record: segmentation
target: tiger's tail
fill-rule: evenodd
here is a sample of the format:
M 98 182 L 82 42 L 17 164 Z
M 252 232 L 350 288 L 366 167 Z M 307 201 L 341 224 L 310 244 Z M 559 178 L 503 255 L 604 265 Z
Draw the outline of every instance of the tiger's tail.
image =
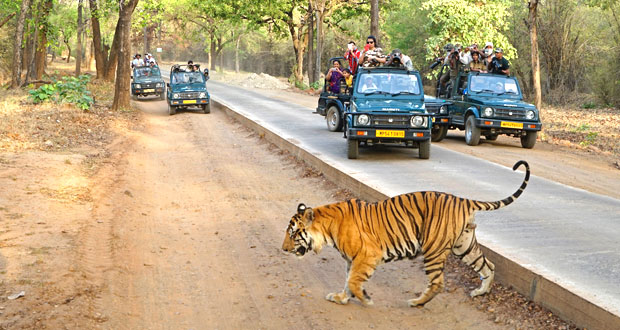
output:
M 472 201 L 475 210 L 489 211 L 498 209 L 508 205 L 514 202 L 522 193 L 526 187 L 528 183 L 530 176 L 530 168 L 528 163 L 523 160 L 519 160 L 513 167 L 514 172 L 521 165 L 525 165 L 526 171 L 525 177 L 521 185 L 517 191 L 510 196 L 500 201 L 490 202 Z

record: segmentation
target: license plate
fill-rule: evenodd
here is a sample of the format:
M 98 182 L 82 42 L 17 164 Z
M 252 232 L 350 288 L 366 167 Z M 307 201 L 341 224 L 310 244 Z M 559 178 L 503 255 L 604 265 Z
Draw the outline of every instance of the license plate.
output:
M 435 118 L 433 116 L 432 118 L 432 123 L 436 122 L 435 121 Z
M 523 123 L 510 122 L 506 122 L 502 121 L 501 123 L 501 127 L 508 128 L 512 128 L 523 129 Z
M 196 102 L 196 100 L 183 100 L 183 104 L 195 104 Z
M 379 137 L 399 138 L 404 138 L 405 136 L 405 132 L 403 131 L 383 130 L 377 130 L 376 132 L 376 136 Z
M 148 93 L 149 92 L 155 92 L 155 89 L 145 89 L 144 92 Z

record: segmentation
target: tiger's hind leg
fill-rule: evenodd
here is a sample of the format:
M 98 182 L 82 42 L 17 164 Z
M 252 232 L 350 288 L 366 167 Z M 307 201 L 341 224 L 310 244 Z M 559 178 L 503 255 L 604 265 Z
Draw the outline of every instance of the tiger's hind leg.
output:
M 468 224 L 461 235 L 455 243 L 452 249 L 453 253 L 458 257 L 466 264 L 479 273 L 482 282 L 480 287 L 470 292 L 470 296 L 473 297 L 484 294 L 489 292 L 494 278 L 494 264 L 489 261 L 483 254 L 477 242 L 475 235 L 475 224 Z
M 428 279 L 428 284 L 425 290 L 418 298 L 407 300 L 409 307 L 422 306 L 432 299 L 436 295 L 444 289 L 444 270 L 445 264 L 449 251 L 442 250 L 442 252 L 424 257 L 425 272 L 426 272 Z
M 350 274 L 351 266 L 352 262 L 347 259 L 345 259 L 347 264 L 346 268 L 347 274 L 346 278 L 345 287 L 343 291 L 342 292 L 338 292 L 330 293 L 325 297 L 326 300 L 334 302 L 340 304 L 347 304 L 350 297 L 354 297 L 352 293 L 349 289 L 348 283 Z

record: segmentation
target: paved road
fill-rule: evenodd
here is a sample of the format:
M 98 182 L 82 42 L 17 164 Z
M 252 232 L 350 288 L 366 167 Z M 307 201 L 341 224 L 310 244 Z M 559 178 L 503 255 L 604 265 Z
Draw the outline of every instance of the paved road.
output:
M 476 215 L 479 241 L 494 250 L 580 295 L 615 314 L 620 315 L 620 248 L 618 241 L 620 235 L 620 200 L 591 193 L 536 177 L 536 168 L 532 168 L 533 175 L 525 192 L 516 203 L 504 209 L 492 212 L 480 212 Z M 504 198 L 516 190 L 523 178 L 523 171 L 514 172 L 509 168 L 433 145 L 430 160 L 419 160 L 415 149 L 395 148 L 361 148 L 359 160 L 346 159 L 346 143 L 341 134 L 327 131 L 324 120 L 311 109 L 266 97 L 257 93 L 209 80 L 209 91 L 214 99 L 230 107 L 350 175 L 387 195 L 423 190 L 445 191 L 464 197 L 481 200 L 496 200 Z

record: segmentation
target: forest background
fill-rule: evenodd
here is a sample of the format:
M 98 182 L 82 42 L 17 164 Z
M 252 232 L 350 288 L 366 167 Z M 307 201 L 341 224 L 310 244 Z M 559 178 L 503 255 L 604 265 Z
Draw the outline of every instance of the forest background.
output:
M 152 53 L 160 61 L 185 61 L 189 59 L 207 66 L 212 70 L 229 70 L 254 72 L 286 77 L 299 88 L 320 87 L 320 73 L 327 70 L 329 58 L 343 55 L 348 41 L 355 41 L 361 49 L 372 29 L 385 53 L 397 47 L 411 57 L 415 67 L 428 79 L 434 78 L 429 66 L 435 57 L 440 56 L 445 43 L 477 44 L 482 47 L 489 40 L 497 47 L 502 47 L 511 63 L 511 72 L 518 77 L 527 99 L 533 100 L 533 83 L 530 34 L 531 20 L 528 1 L 524 0 L 303 0 L 278 0 L 260 1 L 238 0 L 87 0 L 0 0 L 0 82 L 8 86 L 15 69 L 16 36 L 22 19 L 24 33 L 21 42 L 21 85 L 44 80 L 47 63 L 58 58 L 76 62 L 76 71 L 97 69 L 97 77 L 112 81 L 118 73 L 116 65 L 118 55 L 126 57 L 136 53 Z M 584 108 L 601 107 L 620 107 L 620 0 L 539 0 L 537 24 L 542 96 L 545 103 L 554 105 L 573 104 Z M 114 41 L 123 20 L 130 22 L 128 44 L 123 47 L 122 40 Z

